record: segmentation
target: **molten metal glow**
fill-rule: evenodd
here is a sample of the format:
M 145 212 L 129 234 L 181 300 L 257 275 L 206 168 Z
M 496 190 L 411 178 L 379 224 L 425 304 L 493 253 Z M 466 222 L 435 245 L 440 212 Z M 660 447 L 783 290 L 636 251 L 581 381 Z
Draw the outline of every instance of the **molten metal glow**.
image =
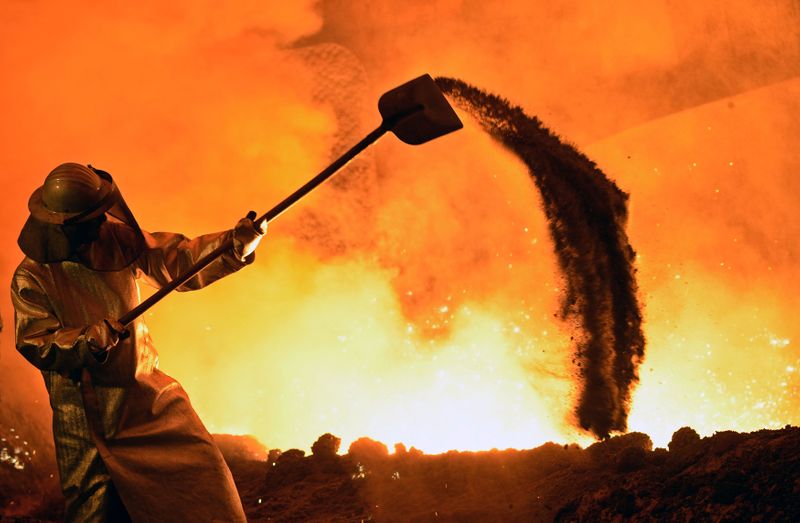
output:
M 571 384 L 564 370 L 563 340 L 556 336 L 531 336 L 506 318 L 483 311 L 478 304 L 468 304 L 446 314 L 453 333 L 445 340 L 426 340 L 402 317 L 395 293 L 386 285 L 385 274 L 352 263 L 316 270 L 302 303 L 288 304 L 290 310 L 276 318 L 267 312 L 267 330 L 247 335 L 256 339 L 246 354 L 228 354 L 229 375 L 217 376 L 222 388 L 190 384 L 195 402 L 206 417 L 215 420 L 217 430 L 241 429 L 277 446 L 313 441 L 321 432 L 330 431 L 342 437 L 344 448 L 363 434 L 389 443 L 404 442 L 428 452 L 442 452 L 451 449 L 524 448 L 550 440 L 562 440 L 573 433 L 563 419 L 570 405 Z M 275 347 L 285 347 L 280 356 L 263 361 L 257 353 L 275 353 Z M 536 366 L 538 373 L 530 373 L 530 366 Z

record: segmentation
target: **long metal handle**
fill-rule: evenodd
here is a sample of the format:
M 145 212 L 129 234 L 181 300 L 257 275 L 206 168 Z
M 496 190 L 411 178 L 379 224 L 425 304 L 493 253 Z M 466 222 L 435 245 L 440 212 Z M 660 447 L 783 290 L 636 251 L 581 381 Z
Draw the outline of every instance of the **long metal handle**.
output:
M 376 141 L 394 125 L 396 121 L 384 122 L 317 175 L 263 215 L 254 220 L 255 224 L 264 221 L 270 222 L 276 218 L 304 196 L 329 178 L 367 147 Z M 141 303 L 119 318 L 119 322 L 127 327 L 132 322 L 171 292 L 185 283 L 213 261 L 232 249 L 233 243 L 232 239 L 229 239 L 215 249 L 198 260 L 195 264 Z

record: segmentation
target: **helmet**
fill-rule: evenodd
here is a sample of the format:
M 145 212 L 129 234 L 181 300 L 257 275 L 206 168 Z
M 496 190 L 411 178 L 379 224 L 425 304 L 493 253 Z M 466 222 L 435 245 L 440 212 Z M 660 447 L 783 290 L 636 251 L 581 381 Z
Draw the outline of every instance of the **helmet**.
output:
M 86 166 L 75 163 L 65 163 L 55 168 L 46 178 L 41 190 L 41 199 L 43 206 L 48 212 L 62 216 L 97 208 L 110 191 L 110 184 L 104 182 L 96 172 Z
M 91 215 L 95 217 L 108 209 L 113 202 L 113 181 L 105 180 L 94 170 L 87 166 L 75 163 L 65 163 L 58 166 L 48 174 L 42 186 L 34 191 L 29 201 L 28 206 L 32 216 L 43 222 L 56 224 L 73 223 L 87 219 Z
M 139 255 L 144 245 L 144 237 L 110 174 L 92 166 L 75 163 L 65 163 L 58 166 L 48 174 L 42 186 L 36 189 L 30 197 L 28 204 L 30 215 L 22 230 L 18 242 L 20 247 L 27 256 L 40 263 L 50 263 L 70 260 L 79 262 L 94 270 L 109 271 L 119 270 L 131 264 Z M 90 235 L 81 229 L 93 229 Z

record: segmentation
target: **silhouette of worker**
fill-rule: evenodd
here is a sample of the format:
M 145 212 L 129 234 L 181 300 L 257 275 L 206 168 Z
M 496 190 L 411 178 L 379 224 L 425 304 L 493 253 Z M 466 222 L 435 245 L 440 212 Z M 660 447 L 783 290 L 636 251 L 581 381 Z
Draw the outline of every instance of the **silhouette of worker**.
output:
M 257 229 L 249 218 L 241 219 L 233 230 L 188 239 L 184 235 L 161 232 L 142 232 L 109 173 L 76 163 L 65 163 L 55 168 L 29 199 L 30 215 L 17 241 L 26 256 L 14 273 L 12 284 L 17 350 L 42 372 L 53 412 L 53 432 L 61 484 L 66 502 L 66 521 L 245 522 L 245 516 L 228 467 L 179 383 L 157 369 L 158 357 L 144 322 L 139 317 L 128 328 L 129 336 L 122 335 L 124 327 L 115 320 L 140 303 L 139 282 L 161 288 L 204 255 L 232 237 L 233 247 L 177 290 L 197 290 L 253 262 L 255 249 L 266 230 L 266 222 Z

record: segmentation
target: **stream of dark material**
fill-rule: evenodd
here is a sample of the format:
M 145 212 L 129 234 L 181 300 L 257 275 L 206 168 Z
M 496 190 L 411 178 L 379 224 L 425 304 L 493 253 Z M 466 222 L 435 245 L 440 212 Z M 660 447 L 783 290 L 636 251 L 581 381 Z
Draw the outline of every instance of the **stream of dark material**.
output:
M 574 325 L 574 352 L 581 383 L 576 413 L 580 426 L 602 439 L 614 432 L 626 430 L 631 388 L 638 380 L 637 368 L 644 355 L 645 344 L 633 262 L 635 255 L 626 233 L 628 195 L 622 191 L 587 157 L 552 133 L 535 117 L 526 115 L 522 109 L 495 95 L 485 92 L 458 79 L 436 78 L 437 84 L 459 107 L 469 113 L 494 139 L 513 152 L 527 165 L 532 179 L 540 192 L 559 267 L 567 283 L 560 311 L 560 318 Z

